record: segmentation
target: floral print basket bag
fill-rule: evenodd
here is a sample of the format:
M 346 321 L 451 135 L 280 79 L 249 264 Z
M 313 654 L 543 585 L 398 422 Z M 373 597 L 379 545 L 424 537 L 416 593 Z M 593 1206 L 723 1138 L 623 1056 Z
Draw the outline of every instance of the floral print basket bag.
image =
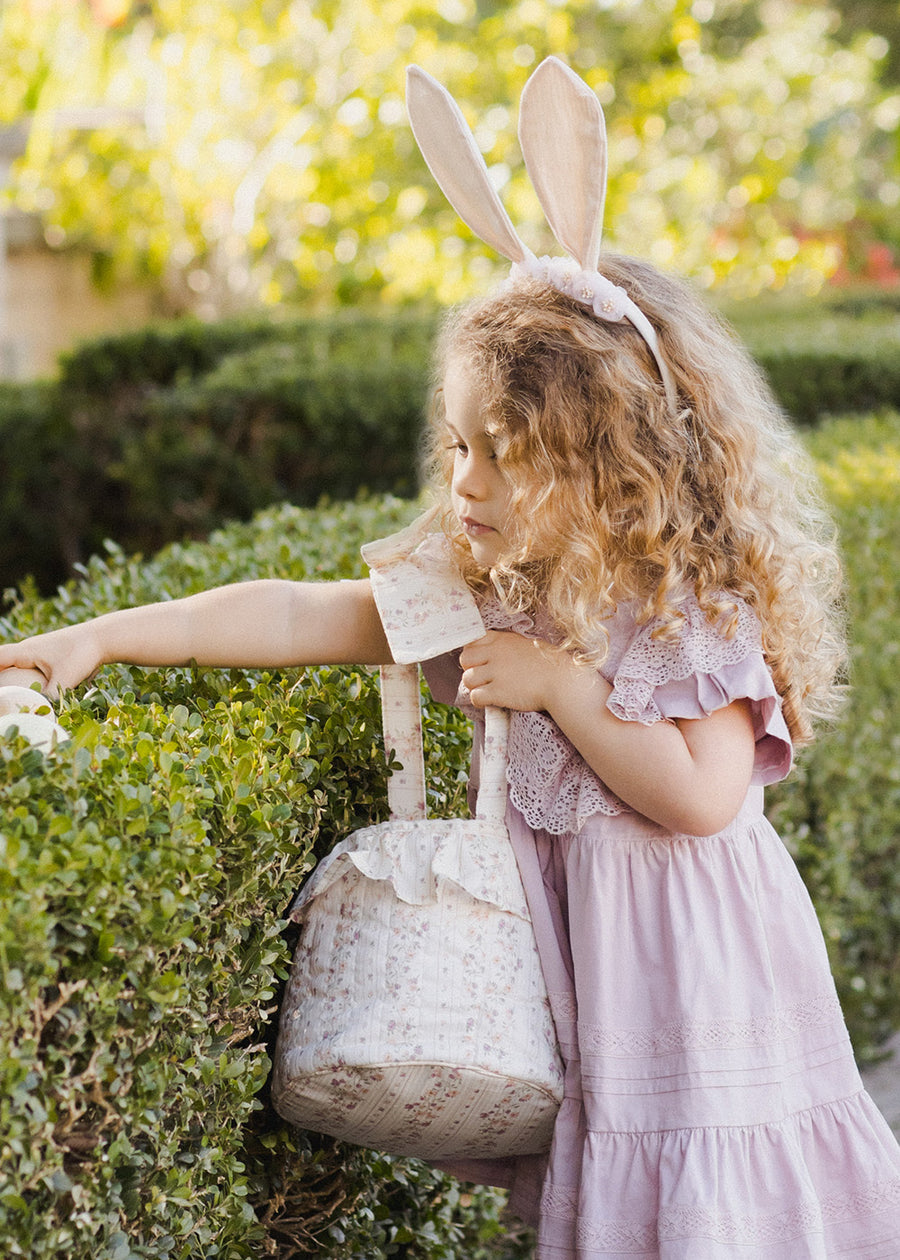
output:
M 476 818 L 429 821 L 426 816 L 418 668 L 416 664 L 479 637 L 484 628 L 471 594 L 460 579 L 441 537 L 427 533 L 428 517 L 398 535 L 363 548 L 395 664 L 381 669 L 385 749 L 395 752 L 403 767 L 389 779 L 390 821 L 356 831 L 321 861 L 290 912 L 303 928 L 283 1001 L 273 1080 L 273 1103 L 286 1119 L 307 1128 L 396 1154 L 442 1159 L 535 1153 L 548 1149 L 563 1090 L 563 1073 L 525 895 L 505 825 L 507 713 L 487 710 Z

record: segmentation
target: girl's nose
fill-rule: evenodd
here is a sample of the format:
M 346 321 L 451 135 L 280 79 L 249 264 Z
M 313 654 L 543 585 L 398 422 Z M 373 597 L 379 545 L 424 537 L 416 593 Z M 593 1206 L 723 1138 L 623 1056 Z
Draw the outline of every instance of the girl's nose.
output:
M 484 496 L 484 478 L 477 464 L 477 460 L 470 455 L 462 464 L 458 464 L 454 470 L 453 481 L 453 488 L 461 497 L 469 499 L 478 499 Z

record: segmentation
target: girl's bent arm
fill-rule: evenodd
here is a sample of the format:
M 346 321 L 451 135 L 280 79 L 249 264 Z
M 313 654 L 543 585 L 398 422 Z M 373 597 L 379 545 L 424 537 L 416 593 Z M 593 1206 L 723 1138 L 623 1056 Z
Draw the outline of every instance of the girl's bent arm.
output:
M 79 625 L 70 626 L 0 648 L 0 670 L 10 666 L 40 669 L 50 693 L 77 685 L 104 664 L 113 661 L 146 666 L 184 665 L 194 659 L 200 665 L 230 667 L 279 667 L 335 663 L 380 664 L 392 661 L 368 580 L 313 583 L 268 579 L 228 585 L 180 599 L 111 612 Z
M 588 698 L 588 687 L 576 698 L 559 700 L 550 714 L 602 781 L 632 808 L 671 831 L 701 836 L 718 833 L 733 820 L 745 799 L 753 769 L 755 740 L 749 701 L 737 701 L 707 717 L 694 720 L 659 721 L 650 725 L 619 719 L 604 706 L 611 687 L 601 678 L 599 682 L 599 709 L 585 702 Z
M 713 835 L 731 822 L 742 805 L 750 783 L 754 759 L 755 740 L 749 702 L 740 700 L 700 720 L 661 721 L 651 725 L 621 720 L 605 706 L 613 687 L 592 668 L 578 665 L 567 651 L 508 632 L 490 632 L 485 638 L 465 648 L 462 654 L 463 680 L 477 706 L 493 704 L 516 709 L 547 711 L 599 778 L 630 807 L 669 830 L 694 835 Z

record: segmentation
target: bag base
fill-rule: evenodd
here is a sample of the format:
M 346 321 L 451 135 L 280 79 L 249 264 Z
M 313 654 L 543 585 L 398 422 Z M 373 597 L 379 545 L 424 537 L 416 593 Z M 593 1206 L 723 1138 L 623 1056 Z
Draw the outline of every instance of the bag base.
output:
M 490 1158 L 545 1152 L 549 1147 L 559 1102 L 549 1091 L 531 1082 L 517 1080 L 476 1067 L 423 1062 L 368 1064 L 363 1067 L 342 1065 L 292 1078 L 283 1061 L 277 1061 L 273 1083 L 273 1103 L 284 1118 L 300 1127 L 396 1155 L 413 1156 L 425 1159 Z

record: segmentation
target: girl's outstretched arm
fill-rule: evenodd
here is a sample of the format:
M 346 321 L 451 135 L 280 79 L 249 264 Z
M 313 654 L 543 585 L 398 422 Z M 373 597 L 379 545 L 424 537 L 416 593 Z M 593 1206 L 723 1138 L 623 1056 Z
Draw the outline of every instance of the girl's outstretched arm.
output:
M 569 652 L 513 633 L 494 631 L 462 650 L 463 680 L 476 706 L 495 705 L 521 710 L 548 712 L 596 774 L 622 800 L 638 812 L 671 831 L 694 835 L 714 835 L 734 819 L 744 800 L 750 783 L 754 759 L 755 740 L 749 702 L 739 700 L 703 719 L 663 721 L 650 725 L 620 719 L 605 707 L 613 687 L 593 668 L 577 664 Z
M 368 580 L 314 583 L 267 579 L 233 584 L 179 599 L 111 612 L 85 622 L 0 647 L 0 671 L 10 667 L 38 671 L 45 681 L 44 690 L 52 696 L 87 679 L 102 665 L 113 661 L 146 666 L 184 665 L 194 659 L 199 665 L 230 667 L 280 667 L 332 663 L 379 664 L 392 662 Z

